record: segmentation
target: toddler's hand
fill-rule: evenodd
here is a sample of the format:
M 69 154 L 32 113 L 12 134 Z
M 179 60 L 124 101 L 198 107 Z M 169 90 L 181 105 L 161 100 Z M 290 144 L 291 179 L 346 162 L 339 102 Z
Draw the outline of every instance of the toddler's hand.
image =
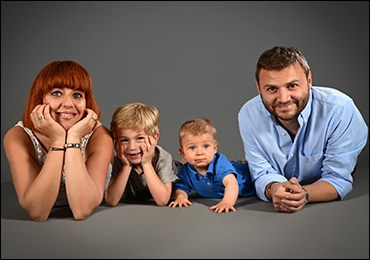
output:
M 184 198 L 180 199 L 179 198 L 177 199 L 176 200 L 171 202 L 169 205 L 169 207 L 174 207 L 178 206 L 180 209 L 182 206 L 187 207 L 190 205 L 192 205 L 192 204 L 189 200 Z
M 231 210 L 234 211 L 236 211 L 236 210 L 233 205 L 227 202 L 221 201 L 221 202 L 213 206 L 209 207 L 210 210 L 214 210 L 216 214 L 217 213 L 222 213 L 224 210 L 226 214 L 227 213 Z

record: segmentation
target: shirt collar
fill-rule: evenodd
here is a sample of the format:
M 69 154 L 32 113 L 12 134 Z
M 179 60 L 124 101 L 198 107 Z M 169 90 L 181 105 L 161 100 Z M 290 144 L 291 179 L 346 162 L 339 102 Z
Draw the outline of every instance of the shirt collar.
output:
M 210 164 L 209 163 L 208 169 L 206 174 L 210 174 L 213 175 L 214 171 L 214 167 L 216 155 L 219 153 L 216 153 L 213 158 L 213 159 Z M 198 180 L 199 180 L 199 177 L 202 176 L 202 175 L 195 170 L 194 166 L 188 163 L 190 168 L 193 172 Z
M 219 153 L 216 153 L 213 158 L 213 159 L 209 165 L 207 172 L 208 173 L 213 174 L 214 172 L 214 168 L 216 155 Z
M 307 122 L 307 121 L 309 117 L 311 112 L 312 102 L 313 96 L 311 88 L 309 91 L 309 99 L 305 107 L 302 111 L 300 115 L 301 118 L 302 116 L 303 121 L 306 122 Z

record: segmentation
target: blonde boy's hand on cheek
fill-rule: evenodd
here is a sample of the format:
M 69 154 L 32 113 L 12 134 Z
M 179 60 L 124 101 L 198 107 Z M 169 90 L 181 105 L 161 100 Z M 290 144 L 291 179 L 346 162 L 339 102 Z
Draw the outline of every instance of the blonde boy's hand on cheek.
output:
M 123 146 L 119 141 L 115 141 L 115 149 L 117 153 L 117 156 L 123 164 L 123 167 L 128 166 L 132 167 L 132 166 L 130 162 L 124 154 L 124 148 Z
M 157 143 L 154 137 L 150 136 L 147 136 L 144 141 L 144 143 L 140 145 L 143 155 L 141 164 L 150 164 L 155 151 L 155 148 Z

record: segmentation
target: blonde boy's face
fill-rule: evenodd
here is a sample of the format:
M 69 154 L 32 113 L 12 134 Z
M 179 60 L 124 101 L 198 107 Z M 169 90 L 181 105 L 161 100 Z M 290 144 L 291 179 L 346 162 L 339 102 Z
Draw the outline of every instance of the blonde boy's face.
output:
M 141 147 L 148 139 L 150 136 L 143 131 L 139 131 L 128 128 L 116 128 L 116 141 L 115 146 L 116 152 L 122 151 L 123 155 L 129 160 L 131 164 L 140 164 L 143 156 L 143 152 Z M 157 142 L 159 134 L 154 137 L 156 142 Z
M 189 163 L 194 166 L 197 172 L 204 174 L 207 172 L 209 164 L 213 161 L 214 156 L 217 152 L 218 144 L 211 134 L 208 133 L 206 134 L 196 136 L 189 134 L 183 137 L 181 141 L 181 146 L 180 151 L 182 155 L 187 161 Z

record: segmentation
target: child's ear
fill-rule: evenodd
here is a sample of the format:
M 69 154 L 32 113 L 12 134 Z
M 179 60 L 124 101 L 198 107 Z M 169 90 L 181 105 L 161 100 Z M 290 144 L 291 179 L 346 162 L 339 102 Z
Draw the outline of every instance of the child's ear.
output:
M 156 142 L 158 141 L 159 137 L 159 132 L 157 132 L 154 137 Z
M 183 156 L 182 157 L 180 161 L 182 164 L 188 163 L 187 162 L 187 160 L 184 153 L 183 149 L 180 147 L 179 150 L 179 155 Z
M 216 142 L 215 145 L 215 153 L 216 155 L 217 151 L 219 143 Z

